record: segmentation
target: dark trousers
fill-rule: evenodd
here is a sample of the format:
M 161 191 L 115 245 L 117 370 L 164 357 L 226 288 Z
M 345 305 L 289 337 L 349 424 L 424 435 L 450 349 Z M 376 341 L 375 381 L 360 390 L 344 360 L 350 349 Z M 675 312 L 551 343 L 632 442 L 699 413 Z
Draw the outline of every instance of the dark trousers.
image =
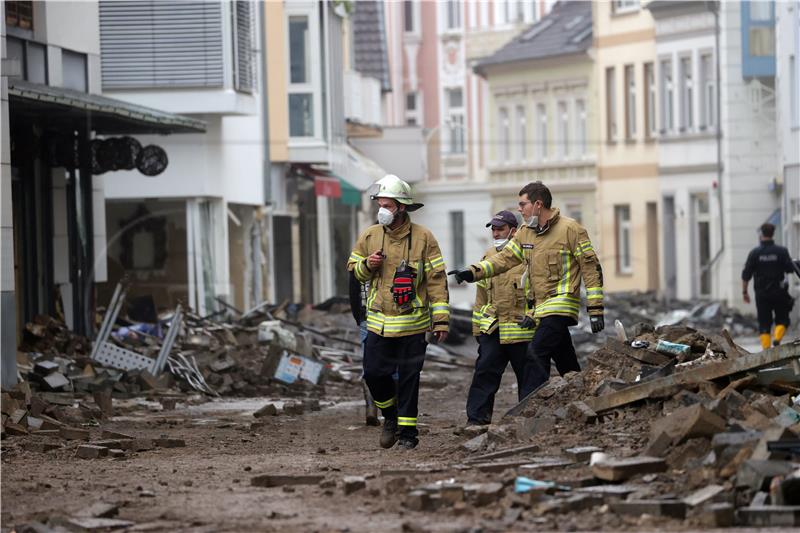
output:
M 476 361 L 472 382 L 468 393 L 467 404 L 467 416 L 469 422 L 488 425 L 491 421 L 495 396 L 499 389 L 504 372 L 510 362 L 517 379 L 518 389 L 518 400 L 522 399 L 533 390 L 534 377 L 533 368 L 528 358 L 527 351 L 528 342 L 523 342 L 508 344 L 501 344 L 498 330 L 490 335 L 481 334 L 477 337 L 479 345 L 479 356 Z
M 384 337 L 370 331 L 367 336 L 363 363 L 365 380 L 377 406 L 381 408 L 383 416 L 387 419 L 397 419 L 400 437 L 416 438 L 420 373 L 423 367 L 427 344 L 424 333 L 415 334 L 403 337 Z M 393 376 L 396 371 L 398 378 L 396 382 Z
M 774 323 L 777 325 L 782 325 L 786 327 L 790 324 L 789 314 L 793 306 L 793 300 L 786 290 L 782 289 L 765 292 L 756 292 L 755 298 L 756 300 L 757 318 L 759 327 L 759 333 L 765 334 L 770 334 L 774 316 Z
M 550 375 L 551 359 L 555 362 L 558 371 L 561 376 L 569 372 L 581 370 L 568 328 L 576 323 L 572 318 L 561 316 L 548 316 L 540 319 L 538 327 L 529 347 L 535 368 L 534 389 L 547 381 Z

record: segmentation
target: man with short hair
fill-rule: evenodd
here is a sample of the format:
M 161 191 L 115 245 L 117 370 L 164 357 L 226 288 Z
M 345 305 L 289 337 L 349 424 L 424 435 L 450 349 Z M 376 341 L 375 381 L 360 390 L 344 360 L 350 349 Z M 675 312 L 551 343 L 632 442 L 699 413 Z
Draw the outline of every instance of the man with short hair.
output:
M 486 425 L 491 423 L 494 401 L 506 368 L 510 362 L 516 376 L 519 401 L 533 390 L 532 384 L 535 376 L 527 356 L 527 347 L 534 334 L 534 330 L 518 325 L 526 315 L 533 316 L 533 309 L 528 306 L 528 280 L 525 265 L 520 264 L 500 275 L 477 282 L 475 304 L 473 310 L 472 331 L 479 344 L 479 356 L 476 361 L 474 373 L 467 400 L 467 411 L 468 425 Z M 482 259 L 491 257 L 502 251 L 514 236 L 518 226 L 517 219 L 513 213 L 504 210 L 497 213 L 485 226 L 491 229 L 494 242 Z
M 417 423 L 419 382 L 427 345 L 425 334 L 431 330 L 437 342 L 443 342 L 448 335 L 450 313 L 446 271 L 439 245 L 429 229 L 411 222 L 408 213 L 423 206 L 413 201 L 409 184 L 394 175 L 387 175 L 375 184 L 371 196 L 379 206 L 378 223 L 366 229 L 359 237 L 346 266 L 361 283 L 370 283 L 366 304 L 367 335 L 363 361 L 364 377 L 375 403 L 385 417 L 380 442 L 382 448 L 391 448 L 399 440 L 398 448 L 410 450 L 418 445 Z M 396 371 L 398 378 L 396 383 L 392 376 Z
M 493 277 L 527 261 L 534 307 L 534 317 L 525 316 L 520 323 L 521 327 L 532 328 L 538 323 L 531 345 L 533 357 L 539 363 L 541 372 L 533 385 L 538 386 L 549 379 L 551 358 L 561 375 L 571 371 L 581 371 L 568 328 L 577 324 L 580 308 L 580 286 L 582 280 L 586 288 L 587 306 L 592 332 L 597 333 L 604 329 L 603 285 L 602 268 L 586 231 L 577 221 L 561 215 L 559 209 L 552 206 L 552 194 L 540 180 L 526 185 L 519 193 L 519 210 L 526 223 L 500 253 L 465 269 L 451 272 L 459 283 L 463 281 L 471 282 Z
M 795 301 L 788 292 L 788 285 L 785 274 L 793 271 L 800 277 L 800 272 L 793 263 L 787 248 L 775 244 L 774 237 L 775 225 L 766 222 L 760 228 L 760 245 L 752 250 L 749 254 L 742 272 L 742 280 L 743 300 L 749 304 L 748 283 L 753 277 L 760 339 L 762 349 L 770 348 L 771 341 L 774 346 L 779 345 L 790 323 L 789 314 Z M 774 334 L 770 337 L 774 316 L 775 325 Z

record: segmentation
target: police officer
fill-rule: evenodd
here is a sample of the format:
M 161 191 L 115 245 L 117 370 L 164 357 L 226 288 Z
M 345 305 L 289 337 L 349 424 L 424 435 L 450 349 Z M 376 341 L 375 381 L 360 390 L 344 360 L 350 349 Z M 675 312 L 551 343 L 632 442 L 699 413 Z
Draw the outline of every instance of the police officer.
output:
M 533 318 L 526 315 L 520 323 L 521 327 L 532 328 L 539 323 L 530 346 L 534 360 L 538 363 L 539 372 L 533 384 L 534 388 L 549 379 L 551 358 L 560 374 L 581 370 L 579 365 L 568 328 L 577 324 L 580 308 L 580 285 L 582 279 L 586 288 L 588 313 L 593 334 L 604 330 L 603 282 L 601 265 L 585 229 L 577 221 L 561 215 L 559 209 L 551 206 L 552 197 L 548 188 L 539 181 L 526 184 L 519 194 L 519 209 L 526 223 L 501 252 L 466 269 L 451 272 L 459 283 L 491 278 L 527 261 L 535 309 Z
M 351 253 L 347 267 L 361 283 L 370 283 L 366 304 L 367 335 L 363 363 L 364 377 L 376 405 L 382 411 L 384 423 L 379 445 L 389 449 L 399 440 L 398 446 L 403 449 L 414 449 L 418 443 L 417 423 L 419 382 L 427 345 L 425 334 L 431 330 L 437 342 L 445 341 L 449 328 L 449 299 L 444 261 L 437 241 L 427 228 L 412 223 L 408 213 L 423 206 L 413 202 L 410 185 L 396 176 L 389 174 L 374 184 L 371 196 L 379 206 L 378 223 L 366 229 L 359 237 Z M 397 372 L 397 383 L 392 377 Z
M 748 282 L 754 277 L 754 288 L 761 346 L 763 350 L 770 347 L 771 339 L 770 334 L 774 318 L 775 327 L 772 342 L 775 346 L 779 345 L 790 323 L 789 314 L 795 302 L 788 292 L 788 284 L 784 274 L 795 271 L 800 276 L 786 248 L 775 244 L 773 239 L 775 226 L 766 222 L 760 228 L 760 245 L 752 250 L 749 254 L 742 272 L 742 286 L 744 302 L 749 304 L 751 300 L 748 291 Z
M 533 316 L 533 311 L 527 304 L 527 284 L 526 266 L 520 263 L 503 274 L 477 282 L 475 305 L 473 309 L 472 331 L 479 344 L 479 356 L 476 361 L 474 373 L 467 400 L 468 425 L 483 425 L 491 423 L 495 395 L 500 386 L 504 371 L 510 362 L 517 379 L 519 400 L 532 391 L 533 375 L 526 352 L 534 333 L 534 329 L 522 328 L 519 324 L 525 315 Z M 491 257 L 502 251 L 514 236 L 518 226 L 517 218 L 510 211 L 500 211 L 485 225 L 491 228 L 494 242 L 482 259 Z

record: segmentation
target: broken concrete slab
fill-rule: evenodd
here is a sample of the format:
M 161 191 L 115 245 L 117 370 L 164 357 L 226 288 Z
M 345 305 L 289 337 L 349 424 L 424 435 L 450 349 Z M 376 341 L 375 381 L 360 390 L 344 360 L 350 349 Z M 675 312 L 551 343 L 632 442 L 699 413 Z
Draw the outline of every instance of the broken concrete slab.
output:
M 723 502 L 718 503 L 713 503 L 707 506 L 698 514 L 697 518 L 700 525 L 712 528 L 726 528 L 731 527 L 735 524 L 736 512 L 734 507 L 731 503 Z
M 769 484 L 773 477 L 780 476 L 786 476 L 795 470 L 794 465 L 788 461 L 758 460 L 747 460 L 742 463 L 737 472 L 736 477 L 736 487 L 748 487 L 755 491 L 769 491 Z
M 276 405 L 272 403 L 268 403 L 253 413 L 253 417 L 259 418 L 267 416 L 276 416 L 278 413 L 278 409 Z
M 652 350 L 632 347 L 628 344 L 622 341 L 609 337 L 606 341 L 606 347 L 610 350 L 624 355 L 639 362 L 654 366 L 662 366 L 672 361 L 671 357 Z
M 580 512 L 588 510 L 601 505 L 604 503 L 603 497 L 595 494 L 583 494 L 574 494 L 564 497 L 560 497 L 548 499 L 539 503 L 534 507 L 533 511 L 535 515 L 556 514 L 563 514 L 573 512 Z
M 567 407 L 567 414 L 568 418 L 578 421 L 584 424 L 594 424 L 597 420 L 597 415 L 584 401 L 573 401 Z
M 718 451 L 728 447 L 734 447 L 739 448 L 746 445 L 750 445 L 758 442 L 763 434 L 762 432 L 751 430 L 746 431 L 728 432 L 719 433 L 713 436 L 711 442 L 712 448 Z
M 135 525 L 135 522 L 124 520 L 109 518 L 77 517 L 62 518 L 51 521 L 54 525 L 59 525 L 65 527 L 70 531 L 107 531 L 130 528 Z
M 589 398 L 585 401 L 589 407 L 598 414 L 606 411 L 648 398 L 650 394 L 661 388 L 700 382 L 719 378 L 762 368 L 782 364 L 800 358 L 800 345 L 787 344 L 760 352 L 718 362 L 714 362 L 662 378 L 632 386 L 621 391 L 596 398 Z
M 81 445 L 77 448 L 76 452 L 76 456 L 83 459 L 94 459 L 107 456 L 108 454 L 108 448 L 101 446 L 92 445 L 86 444 L 88 445 Z
M 696 507 L 707 503 L 713 501 L 726 491 L 722 485 L 713 484 L 697 490 L 682 499 L 690 507 Z
M 791 454 L 786 452 L 770 451 L 767 444 L 771 441 L 777 441 L 794 439 L 797 436 L 791 431 L 783 427 L 775 426 L 766 429 L 756 445 L 750 458 L 754 460 L 771 460 L 769 459 L 783 460 L 791 458 Z
M 592 454 L 596 452 L 603 452 L 603 449 L 595 446 L 580 446 L 578 447 L 567 448 L 562 451 L 566 457 L 574 462 L 588 462 Z
M 317 484 L 324 479 L 324 475 L 310 474 L 265 474 L 251 477 L 251 485 L 258 487 L 272 487 L 302 485 L 313 485 Z
M 44 382 L 50 390 L 55 391 L 62 390 L 70 385 L 70 380 L 63 375 L 59 372 L 54 372 L 42 378 Z
M 157 447 L 169 448 L 186 447 L 185 439 L 174 438 L 160 437 L 162 438 L 155 439 L 154 442 Z
M 611 510 L 619 514 L 639 516 L 645 514 L 653 516 L 666 517 L 684 519 L 686 515 L 686 505 L 683 501 L 677 500 L 629 500 L 625 501 L 615 502 L 610 503 Z
M 345 495 L 348 495 L 363 489 L 366 488 L 366 479 L 362 476 L 345 476 L 343 479 L 343 488 Z
M 644 456 L 619 459 L 612 458 L 597 462 L 591 467 L 594 475 L 598 478 L 607 481 L 623 481 L 639 474 L 657 473 L 667 471 L 667 466 L 665 460 L 661 458 Z
M 796 527 L 800 526 L 800 506 L 750 506 L 737 509 L 741 525 L 753 527 Z
M 408 493 L 405 500 L 405 507 L 414 511 L 428 511 L 433 509 L 433 503 L 430 496 L 426 491 L 420 490 L 415 490 Z
M 576 488 L 574 492 L 593 494 L 602 498 L 605 503 L 612 501 L 618 501 L 626 499 L 631 494 L 642 488 L 641 486 L 633 485 L 626 485 L 601 485 L 586 487 Z
M 669 415 L 654 421 L 651 427 L 651 438 L 655 438 L 661 433 L 665 433 L 672 438 L 673 444 L 679 444 L 689 439 L 699 437 L 710 437 L 725 430 L 726 426 L 726 421 L 699 404 L 689 406 L 678 409 Z
M 487 433 L 483 433 L 461 444 L 461 448 L 466 451 L 471 453 L 475 453 L 485 449 L 489 442 L 489 435 L 487 431 Z
M 466 462 L 480 462 L 527 453 L 535 453 L 539 451 L 540 447 L 534 444 L 530 444 L 528 445 L 524 445 L 497 451 L 469 458 Z M 464 443 L 465 446 L 468 443 Z
M 110 518 L 119 514 L 119 504 L 98 501 L 79 511 L 76 516 L 81 517 L 104 518 Z
M 81 440 L 88 441 L 90 438 L 90 432 L 87 430 L 71 427 L 65 426 L 59 427 L 59 433 L 60 437 L 69 440 Z
M 128 434 L 108 429 L 103 429 L 101 433 L 101 439 L 118 439 L 131 440 L 135 438 Z
M 503 496 L 504 488 L 503 484 L 495 482 L 491 482 L 487 483 L 482 483 L 475 485 L 471 485 L 465 486 L 465 490 L 473 499 L 474 504 L 477 506 L 482 506 L 491 504 L 497 501 Z

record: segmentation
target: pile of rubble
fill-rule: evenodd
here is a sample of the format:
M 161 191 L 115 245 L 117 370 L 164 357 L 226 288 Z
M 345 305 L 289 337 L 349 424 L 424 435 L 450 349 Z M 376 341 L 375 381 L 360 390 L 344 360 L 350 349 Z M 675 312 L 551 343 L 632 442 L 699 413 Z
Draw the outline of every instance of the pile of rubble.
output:
M 585 371 L 553 378 L 509 411 L 499 424 L 486 427 L 468 426 L 457 431 L 467 439 L 458 446 L 461 457 L 454 468 L 468 473 L 463 481 L 454 479 L 410 488 L 407 495 L 409 505 L 432 509 L 462 501 L 479 501 L 470 489 L 476 474 L 500 486 L 490 499 L 505 508 L 506 527 L 520 517 L 551 527 L 562 527 L 567 516 L 577 528 L 652 526 L 677 518 L 692 526 L 800 526 L 800 341 L 757 353 L 748 353 L 732 341 L 726 330 L 717 335 L 684 326 L 650 326 L 642 322 L 629 338 L 624 328 L 617 325 L 617 336 L 589 356 Z

